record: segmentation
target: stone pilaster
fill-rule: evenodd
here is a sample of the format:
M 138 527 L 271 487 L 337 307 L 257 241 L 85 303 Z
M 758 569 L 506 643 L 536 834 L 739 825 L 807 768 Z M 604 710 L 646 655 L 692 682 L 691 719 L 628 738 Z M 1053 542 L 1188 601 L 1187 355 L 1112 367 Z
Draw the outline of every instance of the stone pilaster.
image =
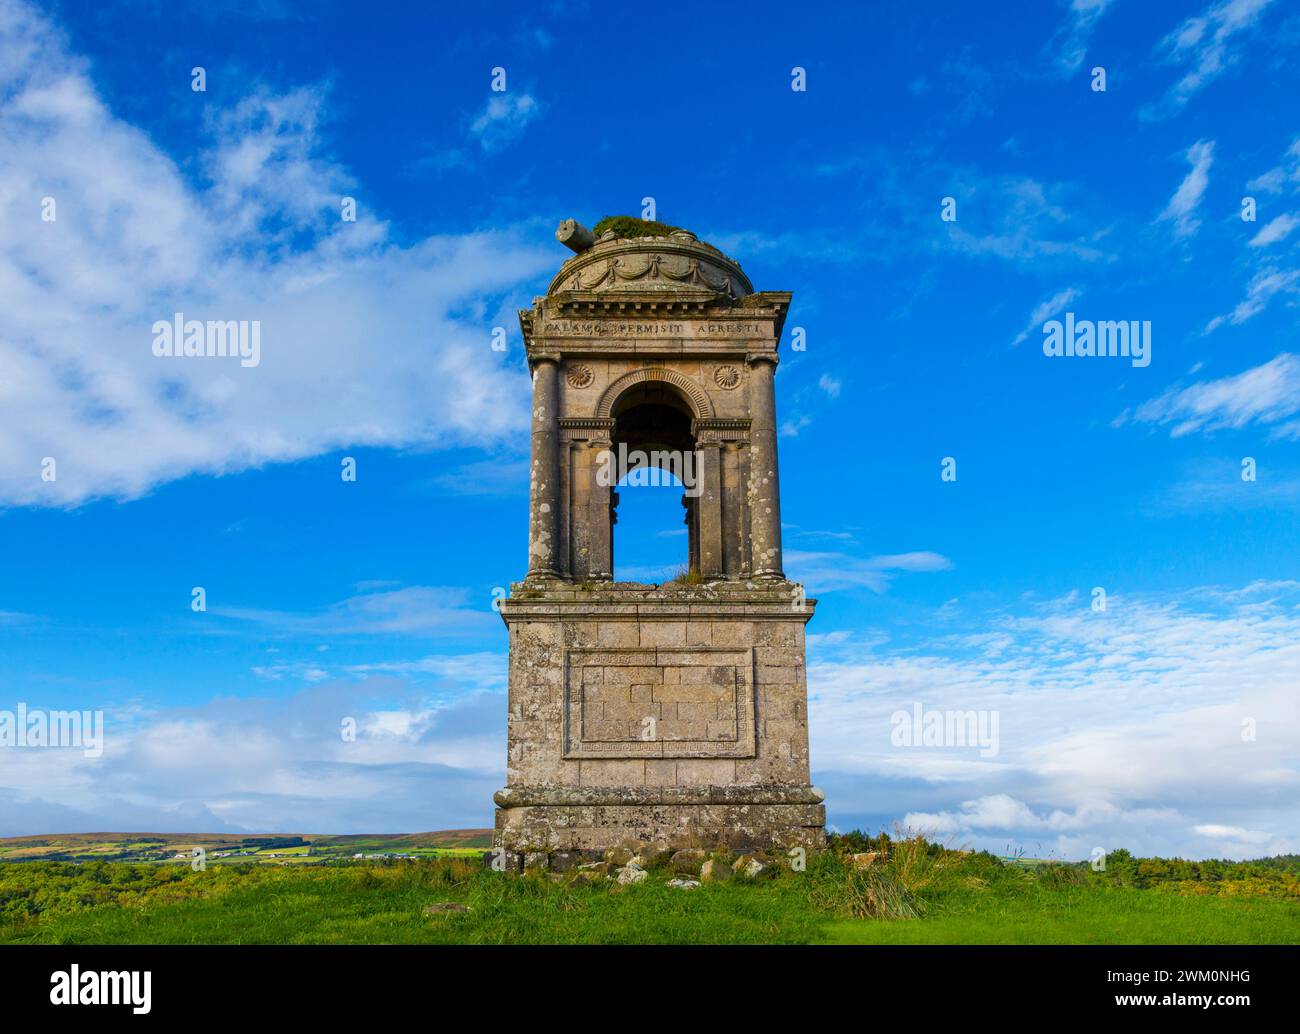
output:
M 748 495 L 750 504 L 753 572 L 755 578 L 779 579 L 783 577 L 774 376 L 777 358 L 775 353 L 749 356 L 748 361 L 751 372 L 751 463 Z

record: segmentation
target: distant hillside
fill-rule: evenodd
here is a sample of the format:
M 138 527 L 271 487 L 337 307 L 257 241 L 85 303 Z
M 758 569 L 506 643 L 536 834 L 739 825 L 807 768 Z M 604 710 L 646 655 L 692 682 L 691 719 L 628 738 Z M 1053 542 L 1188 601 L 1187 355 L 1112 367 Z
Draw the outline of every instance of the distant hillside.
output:
M 363 834 L 335 835 L 278 833 L 260 834 L 156 833 L 82 833 L 0 838 L 0 862 L 43 861 L 92 861 L 175 862 L 191 860 L 196 849 L 201 849 L 210 864 L 232 861 L 299 864 L 352 858 L 386 856 L 422 857 L 474 854 L 491 846 L 492 829 L 464 829 L 404 834 Z

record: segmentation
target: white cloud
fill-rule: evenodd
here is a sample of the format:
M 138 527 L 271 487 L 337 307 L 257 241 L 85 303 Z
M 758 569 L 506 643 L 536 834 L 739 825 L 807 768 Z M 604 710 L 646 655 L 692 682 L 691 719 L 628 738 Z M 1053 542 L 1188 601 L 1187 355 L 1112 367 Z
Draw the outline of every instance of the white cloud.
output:
M 1196 825 L 1193 831 L 1200 835 L 1216 839 L 1227 839 L 1259 844 L 1267 843 L 1272 837 L 1268 832 L 1248 830 L 1239 827 L 1210 824 Z
M 1161 41 L 1159 48 L 1170 63 L 1188 66 L 1182 77 L 1166 93 L 1159 103 L 1146 106 L 1142 111 L 1143 118 L 1154 119 L 1173 114 L 1182 109 L 1189 99 L 1236 62 L 1238 55 L 1232 44 L 1233 37 L 1250 29 L 1273 0 L 1227 0 L 1204 9 L 1200 14 L 1186 19 Z
M 199 707 L 134 714 L 112 711 L 106 713 L 104 755 L 94 760 L 77 751 L 34 749 L 0 751 L 0 836 L 86 830 L 235 831 L 392 832 L 490 826 L 493 807 L 490 795 L 504 783 L 506 698 L 503 692 L 475 692 L 450 702 L 414 690 L 409 683 L 375 675 L 368 678 L 326 682 L 284 699 L 217 699 Z M 443 657 L 449 689 L 463 695 L 459 678 L 466 670 L 496 670 L 498 686 L 505 680 L 505 656 L 480 654 L 464 658 Z M 356 720 L 355 740 L 341 735 L 345 717 Z
M 784 553 L 784 566 L 789 576 L 805 585 L 810 593 L 822 593 L 851 588 L 867 588 L 876 592 L 884 592 L 898 573 L 942 571 L 952 569 L 951 561 L 935 552 L 922 551 L 900 554 L 863 557 L 837 552 L 815 552 L 786 549 Z
M 207 613 L 215 617 L 254 623 L 270 633 L 287 636 L 370 635 L 379 634 L 418 635 L 424 637 L 480 634 L 498 628 L 499 618 L 489 609 L 490 599 L 485 596 L 477 608 L 465 588 L 413 586 L 398 589 L 363 592 L 315 613 L 300 613 L 214 605 L 210 599 Z
M 1223 429 L 1239 429 L 1254 423 L 1275 424 L 1300 411 L 1300 357 L 1290 353 L 1281 353 L 1268 362 L 1231 376 L 1196 383 L 1184 388 L 1172 389 L 1139 405 L 1133 415 L 1133 421 L 1161 426 L 1172 425 L 1171 436 L 1179 437 L 1198 431 L 1210 432 Z
M 1081 295 L 1081 290 L 1071 287 L 1060 291 L 1041 302 L 1033 310 L 1024 328 L 1017 336 L 1013 342 L 1013 346 L 1021 344 L 1050 317 L 1061 312 Z
M 1255 274 L 1248 285 L 1245 298 L 1229 313 L 1212 318 L 1206 325 L 1205 333 L 1210 334 L 1225 324 L 1239 325 L 1256 316 L 1266 308 L 1272 298 L 1279 294 L 1295 294 L 1300 287 L 1300 269 L 1284 270 L 1269 267 Z
M 483 150 L 487 152 L 498 151 L 521 137 L 527 127 L 540 113 L 540 106 L 529 93 L 519 95 L 505 94 L 494 94 L 470 126 L 471 135 L 478 140 Z
M 1255 248 L 1267 246 L 1278 242 L 1286 238 L 1295 227 L 1300 224 L 1300 220 L 1287 212 L 1276 217 L 1262 227 L 1249 242 L 1249 246 Z
M 1062 73 L 1069 74 L 1077 71 L 1084 61 L 1089 38 L 1096 23 L 1111 5 L 1112 0 L 1070 0 L 1066 22 L 1056 33 L 1048 45 L 1048 51 L 1055 51 L 1055 63 Z
M 1300 184 L 1300 139 L 1296 139 L 1287 150 L 1282 163 L 1253 178 L 1247 182 L 1247 189 L 1273 194 L 1281 193 L 1288 184 Z
M 1187 160 L 1192 167 L 1178 187 L 1160 216 L 1161 220 L 1173 220 L 1175 236 L 1180 238 L 1193 235 L 1201 223 L 1194 215 L 1209 182 L 1209 170 L 1213 161 L 1214 142 L 1201 140 L 1192 145 L 1186 153 Z
M 1300 595 L 1295 586 L 1275 581 L 1228 590 L 1212 587 L 1172 595 L 1126 596 L 1112 591 L 1105 612 L 1094 612 L 1084 593 L 1006 610 L 986 610 L 975 621 L 909 644 L 814 641 L 809 658 L 811 749 L 815 780 L 827 790 L 827 805 L 836 823 L 906 824 L 998 851 L 1015 842 L 1032 853 L 1084 858 L 1096 846 L 1184 856 L 1255 856 L 1300 848 Z M 891 714 L 919 702 L 928 710 L 995 711 L 999 714 L 999 753 L 983 758 L 977 748 L 894 746 Z M 1206 840 L 1196 827 L 1234 827 L 1264 835 Z
M 782 437 L 797 437 L 801 430 L 811 425 L 813 419 L 806 415 L 798 415 L 799 416 L 783 421 L 780 427 L 779 432 Z
M 211 145 L 197 160 L 198 187 L 147 136 L 114 116 L 94 91 L 83 62 L 66 52 L 62 38 L 31 9 L 8 3 L 0 11 L 0 202 L 29 221 L 0 240 L 0 293 L 7 315 L 0 341 L 0 503 L 72 505 L 97 496 L 128 498 L 190 473 L 222 473 L 304 458 L 344 446 L 477 443 L 502 440 L 527 426 L 527 377 L 485 346 L 493 321 L 452 315 L 482 311 L 553 266 L 556 257 L 508 232 L 481 232 L 396 244 L 351 176 L 321 151 L 322 91 L 303 87 L 278 96 L 261 88 L 209 125 Z M 251 368 L 218 358 L 160 359 L 151 355 L 152 324 L 179 312 L 199 320 L 260 320 L 261 364 Z M 339 219 L 344 195 L 359 199 L 357 222 Z M 42 197 L 56 199 L 57 221 L 41 221 Z M 57 461 L 57 481 L 40 478 L 46 456 Z

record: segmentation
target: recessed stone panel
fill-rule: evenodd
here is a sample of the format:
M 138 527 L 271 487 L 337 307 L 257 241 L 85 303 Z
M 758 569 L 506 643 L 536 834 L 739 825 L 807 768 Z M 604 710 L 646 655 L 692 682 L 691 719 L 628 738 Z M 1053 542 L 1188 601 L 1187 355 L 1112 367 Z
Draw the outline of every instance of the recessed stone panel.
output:
M 694 647 L 680 650 L 660 646 L 637 649 L 580 649 L 566 651 L 564 670 L 564 755 L 565 759 L 636 758 L 664 759 L 751 758 L 755 756 L 754 663 L 752 648 Z

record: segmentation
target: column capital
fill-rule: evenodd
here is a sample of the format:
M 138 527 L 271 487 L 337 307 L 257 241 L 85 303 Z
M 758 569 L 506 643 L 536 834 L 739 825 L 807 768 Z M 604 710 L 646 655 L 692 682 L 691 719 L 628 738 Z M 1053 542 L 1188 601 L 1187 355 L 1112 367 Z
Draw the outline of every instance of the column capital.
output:
M 545 352 L 539 351 L 528 353 L 528 360 L 530 368 L 539 363 L 547 362 L 551 362 L 558 365 L 562 358 L 560 353 L 556 352 Z
M 758 363 L 768 363 L 774 368 L 778 365 L 779 359 L 777 354 L 774 350 L 773 352 L 755 353 L 751 353 L 747 355 L 745 360 L 748 365 L 752 366 Z

